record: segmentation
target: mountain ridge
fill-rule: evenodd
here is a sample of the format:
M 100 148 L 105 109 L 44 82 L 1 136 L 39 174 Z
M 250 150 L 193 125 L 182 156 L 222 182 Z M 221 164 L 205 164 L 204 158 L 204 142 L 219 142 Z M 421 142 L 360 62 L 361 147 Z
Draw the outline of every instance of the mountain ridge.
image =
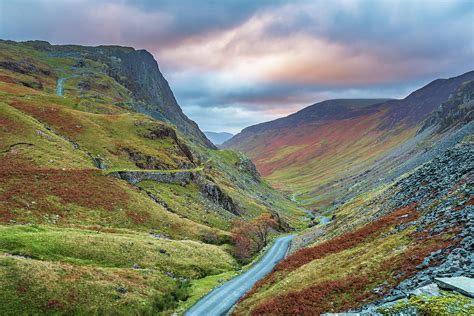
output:
M 226 132 L 220 132 L 204 131 L 205 135 L 216 145 L 220 145 L 224 143 L 226 141 L 234 136 L 234 134 Z
M 259 171 L 276 187 L 293 194 L 306 206 L 330 208 L 338 203 L 339 199 L 351 195 L 348 190 L 362 179 L 376 178 L 372 171 L 374 163 L 385 160 L 386 167 L 395 168 L 393 163 L 384 158 L 397 152 L 397 148 L 417 135 L 422 128 L 424 120 L 438 107 L 456 93 L 457 89 L 465 83 L 474 79 L 474 72 L 470 71 L 452 78 L 435 80 L 423 87 L 409 94 L 406 98 L 378 103 L 373 101 L 371 105 L 365 107 L 347 106 L 348 102 L 357 102 L 357 100 L 327 100 L 308 107 L 286 117 L 247 128 L 222 145 L 222 147 L 236 149 L 248 155 L 255 163 Z M 439 137 L 434 134 L 425 135 L 425 143 L 419 143 L 425 146 Z M 319 109 L 330 110 L 329 112 L 319 112 Z

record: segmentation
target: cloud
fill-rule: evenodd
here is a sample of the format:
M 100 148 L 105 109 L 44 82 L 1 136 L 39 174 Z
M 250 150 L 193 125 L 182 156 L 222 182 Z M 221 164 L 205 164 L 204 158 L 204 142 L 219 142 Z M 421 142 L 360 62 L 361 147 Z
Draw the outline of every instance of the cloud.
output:
M 342 0 L 336 1 L 314 0 L 277 1 L 231 0 L 222 1 L 162 0 L 155 1 L 135 0 L 55 0 L 20 0 L 16 1 L 0 1 L 0 37 L 14 40 L 43 39 L 58 44 L 74 43 L 87 45 L 116 44 L 148 49 L 154 54 L 186 114 L 197 121 L 205 130 L 224 130 L 235 131 L 248 125 L 290 113 L 304 106 L 327 98 L 350 97 L 400 97 L 436 78 L 452 76 L 474 69 L 474 2 L 470 0 L 398 0 Z
M 216 72 L 222 78 L 234 79 L 259 83 L 269 81 L 321 85 L 329 84 L 347 86 L 371 85 L 389 82 L 400 82 L 408 78 L 428 76 L 472 65 L 474 38 L 466 35 L 466 28 L 472 27 L 474 9 L 467 10 L 453 17 L 445 14 L 447 1 L 433 3 L 434 8 L 422 11 L 422 6 L 402 1 L 408 11 L 413 10 L 418 14 L 408 14 L 395 2 L 343 2 L 341 6 L 318 1 L 307 4 L 291 4 L 254 15 L 244 23 L 234 28 L 208 34 L 200 34 L 186 38 L 173 46 L 155 52 L 167 64 L 179 71 Z
M 242 127 L 253 125 L 261 122 L 275 119 L 281 116 L 281 115 L 269 113 L 267 112 L 253 111 L 236 107 L 227 107 L 223 108 L 219 107 L 211 107 L 205 108 L 198 106 L 184 106 L 183 109 L 189 116 L 194 118 L 202 130 L 206 130 L 220 132 L 224 131 L 233 133 L 235 134 L 241 131 Z

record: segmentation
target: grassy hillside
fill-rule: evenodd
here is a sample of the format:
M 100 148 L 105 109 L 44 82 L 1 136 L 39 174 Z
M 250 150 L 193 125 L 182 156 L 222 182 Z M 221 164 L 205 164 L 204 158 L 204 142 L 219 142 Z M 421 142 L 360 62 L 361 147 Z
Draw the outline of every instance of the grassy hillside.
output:
M 149 107 L 131 88 L 130 78 L 117 77 L 113 65 L 120 62 L 113 52 L 119 55 L 131 48 L 116 48 L 103 55 L 97 55 L 98 49 L 70 46 L 66 48 L 37 43 L 22 44 L 2 41 L 0 45 L 0 182 L 0 313 L 4 315 L 22 313 L 49 314 L 155 314 L 162 311 L 170 313 L 186 300 L 210 289 L 208 282 L 196 282 L 202 278 L 234 272 L 240 267 L 231 255 L 230 230 L 234 219 L 249 220 L 263 213 L 271 212 L 295 227 L 301 227 L 304 213 L 259 177 L 250 161 L 233 151 L 216 151 L 190 139 L 167 120 L 158 120 L 134 110 Z M 113 176 L 118 171 L 132 173 L 157 171 L 169 173 L 173 179 L 179 170 L 197 174 L 188 181 L 172 183 L 148 180 L 133 184 Z M 62 97 L 57 92 L 59 79 L 64 80 Z
M 354 178 L 363 171 L 367 170 L 386 152 L 414 136 L 417 128 L 401 128 L 390 130 L 385 130 L 378 128 L 384 113 L 380 112 L 368 115 L 340 120 L 302 125 L 292 128 L 266 131 L 257 135 L 258 139 L 249 139 L 247 143 L 243 143 L 237 147 L 249 155 L 257 165 L 259 170 L 266 179 L 278 188 L 295 194 L 297 198 L 303 205 L 313 207 L 328 207 L 333 202 L 342 196 L 342 192 L 355 183 Z
M 337 206 L 365 190 L 377 187 L 381 179 L 390 180 L 391 174 L 405 161 L 429 148 L 440 139 L 439 135 L 431 135 L 432 131 L 427 129 L 422 135 L 418 133 L 428 115 L 464 85 L 474 79 L 474 72 L 469 72 L 458 77 L 436 80 L 411 94 L 403 100 L 374 100 L 354 99 L 330 100 L 317 103 L 287 117 L 249 127 L 225 143 L 224 147 L 240 150 L 249 156 L 255 163 L 258 169 L 270 183 L 281 190 L 291 193 L 302 206 L 334 211 Z
M 359 309 L 374 301 L 387 302 L 405 297 L 413 290 L 429 283 L 437 276 L 472 275 L 472 265 L 465 258 L 472 246 L 472 239 L 468 237 L 473 228 L 469 215 L 473 209 L 473 149 L 472 137 L 467 137 L 464 141 L 390 185 L 356 197 L 341 207 L 335 214 L 335 220 L 325 226 L 315 227 L 299 236 L 293 245 L 293 254 L 277 265 L 273 271 L 258 283 L 238 305 L 234 315 L 289 314 L 318 314 L 326 312 L 340 312 Z M 465 314 L 473 313 L 473 306 L 461 297 L 454 297 L 450 304 L 439 305 L 438 312 L 441 316 L 453 313 L 452 306 L 459 302 Z
M 335 204 L 329 224 L 315 226 L 305 231 L 294 239 L 289 256 L 280 263 L 241 300 L 235 311 L 234 315 L 289 314 L 318 314 L 328 312 L 360 311 L 369 313 L 382 312 L 388 314 L 416 309 L 422 314 L 425 310 L 430 315 L 473 314 L 473 303 L 463 296 L 446 294 L 428 299 L 421 297 L 403 300 L 413 294 L 415 290 L 434 282 L 437 277 L 472 276 L 473 263 L 467 259 L 473 245 L 471 235 L 473 230 L 472 219 L 474 189 L 473 176 L 474 125 L 472 121 L 473 95 L 472 81 L 466 81 L 435 111 L 429 115 L 415 135 L 384 159 L 377 160 L 370 165 L 372 172 L 379 172 L 380 181 L 369 182 L 361 176 L 357 179 L 360 183 L 352 187 L 344 202 Z M 398 304 L 391 306 L 390 302 L 398 300 Z M 353 179 L 340 171 L 347 179 Z

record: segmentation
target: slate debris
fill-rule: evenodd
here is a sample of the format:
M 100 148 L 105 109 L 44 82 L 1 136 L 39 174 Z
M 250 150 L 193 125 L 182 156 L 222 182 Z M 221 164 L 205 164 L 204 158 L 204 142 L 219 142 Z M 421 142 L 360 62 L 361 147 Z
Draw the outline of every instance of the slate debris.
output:
M 417 231 L 431 237 L 454 228 L 458 228 L 458 233 L 451 238 L 457 242 L 445 249 L 436 251 L 427 256 L 417 268 L 419 272 L 412 277 L 403 281 L 394 288 L 380 301 L 365 306 L 361 311 L 373 311 L 376 307 L 408 297 L 416 290 L 433 284 L 437 278 L 444 278 L 463 277 L 474 278 L 474 207 L 473 203 L 474 195 L 474 142 L 461 142 L 413 171 L 410 175 L 397 181 L 387 194 L 385 203 L 382 208 L 381 213 L 387 213 L 394 209 L 417 203 L 420 217 L 415 221 L 397 226 L 396 230 L 401 231 L 415 225 Z

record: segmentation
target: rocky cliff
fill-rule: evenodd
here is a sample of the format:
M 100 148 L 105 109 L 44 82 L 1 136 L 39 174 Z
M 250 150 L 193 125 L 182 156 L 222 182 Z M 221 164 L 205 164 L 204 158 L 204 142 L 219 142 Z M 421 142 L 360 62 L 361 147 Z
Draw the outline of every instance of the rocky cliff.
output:
M 197 124 L 186 116 L 178 104 L 168 83 L 160 71 L 157 63 L 153 56 L 146 50 L 135 50 L 127 51 L 110 49 L 102 46 L 101 51 L 120 60 L 118 69 L 113 69 L 113 75 L 133 93 L 136 98 L 144 102 L 144 106 L 137 106 L 136 110 L 147 114 L 158 119 L 163 118 L 176 125 L 178 129 L 191 139 L 195 140 L 209 148 L 215 148 L 200 129 Z

